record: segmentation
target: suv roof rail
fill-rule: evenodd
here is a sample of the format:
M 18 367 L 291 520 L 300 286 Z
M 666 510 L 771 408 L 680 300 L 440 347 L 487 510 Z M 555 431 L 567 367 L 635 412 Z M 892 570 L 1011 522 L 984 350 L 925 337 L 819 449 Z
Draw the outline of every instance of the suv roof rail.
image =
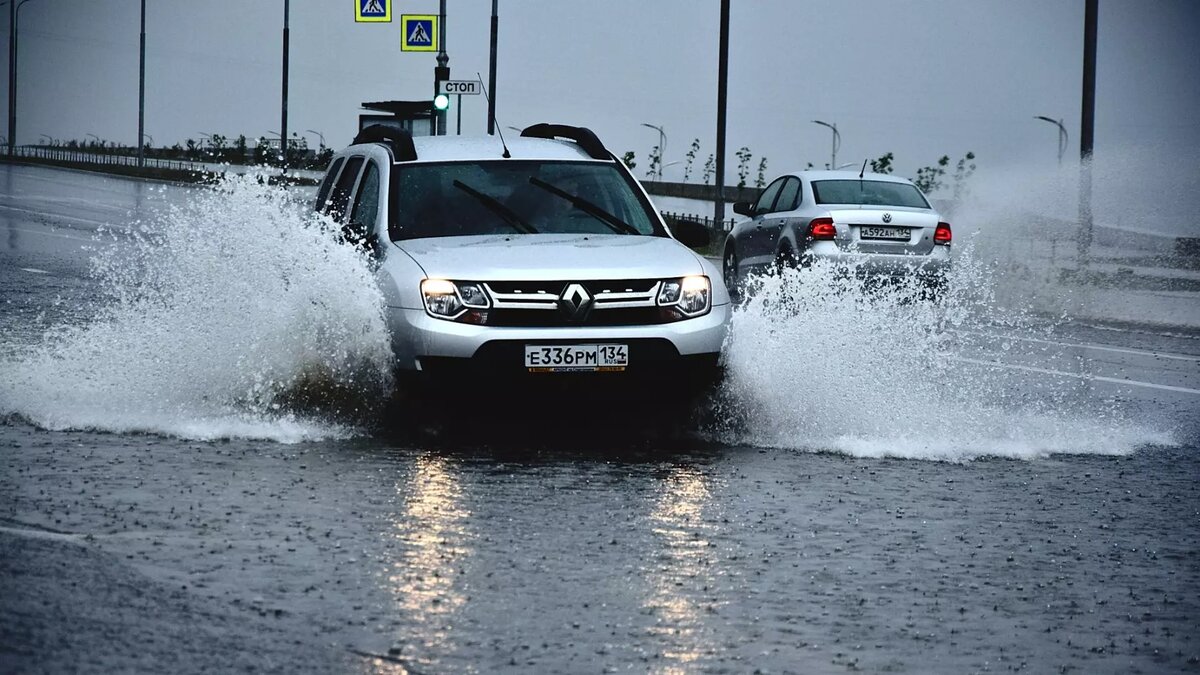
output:
M 540 123 L 527 127 L 522 131 L 521 136 L 548 139 L 564 138 L 576 143 L 591 157 L 595 159 L 607 160 L 613 157 L 596 135 L 589 128 L 557 124 Z
M 353 140 L 353 144 L 382 143 L 390 147 L 395 161 L 410 161 L 418 159 L 411 134 L 406 130 L 381 124 L 375 124 L 362 129 Z

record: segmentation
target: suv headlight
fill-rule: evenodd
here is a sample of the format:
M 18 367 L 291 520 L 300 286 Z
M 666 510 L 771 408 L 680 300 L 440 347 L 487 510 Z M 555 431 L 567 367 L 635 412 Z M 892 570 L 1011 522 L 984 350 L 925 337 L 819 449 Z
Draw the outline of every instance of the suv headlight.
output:
M 421 291 L 427 312 L 434 317 L 452 320 L 457 319 L 470 310 L 487 310 L 490 306 L 490 299 L 481 284 L 473 282 L 459 282 L 442 279 L 424 279 L 421 283 Z
M 663 280 L 657 299 L 659 305 L 677 310 L 681 314 L 680 318 L 691 318 L 699 316 L 708 312 L 710 308 L 711 294 L 711 281 L 707 276 L 699 275 L 694 275 L 675 279 Z

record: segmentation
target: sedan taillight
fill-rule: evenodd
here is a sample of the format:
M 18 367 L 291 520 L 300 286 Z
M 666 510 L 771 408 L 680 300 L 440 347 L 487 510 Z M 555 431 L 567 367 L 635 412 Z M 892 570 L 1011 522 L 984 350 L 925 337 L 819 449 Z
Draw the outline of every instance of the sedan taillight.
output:
M 836 230 L 832 218 L 826 217 L 815 218 L 810 221 L 810 237 L 815 240 L 831 240 L 835 238 Z
M 950 245 L 952 240 L 952 233 L 950 224 L 945 222 L 939 222 L 935 230 L 934 237 L 934 243 L 941 245 Z

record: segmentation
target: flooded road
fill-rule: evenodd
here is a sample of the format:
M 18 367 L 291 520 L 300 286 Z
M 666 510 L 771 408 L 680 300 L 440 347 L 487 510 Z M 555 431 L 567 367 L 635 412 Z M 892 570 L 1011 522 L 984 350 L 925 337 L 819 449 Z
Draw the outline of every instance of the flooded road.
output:
M 1189 672 L 1200 668 L 1200 458 L 1200 340 L 1152 328 L 961 319 L 932 336 L 823 299 L 820 311 L 768 317 L 749 308 L 735 318 L 728 385 L 699 420 L 641 426 L 634 415 L 545 431 L 445 423 L 425 429 L 390 421 L 387 407 L 369 424 L 273 407 L 266 379 L 294 388 L 315 370 L 335 384 L 357 376 L 375 355 L 369 297 L 286 254 L 265 259 L 279 244 L 238 238 L 239 219 L 181 188 L 35 168 L 0 168 L 0 330 L 3 336 L 0 393 L 0 670 L 18 672 L 110 671 L 489 672 Z M 154 260 L 105 251 L 163 250 L 187 276 L 124 276 L 107 261 L 137 261 L 129 268 L 162 272 Z M 887 348 L 898 342 L 928 348 L 934 359 L 876 364 L 860 341 Z M 265 315 L 230 275 L 249 278 L 274 305 L 323 309 Z M 814 348 L 850 331 L 841 352 L 858 356 L 854 369 L 819 357 Z M 288 239 L 294 251 L 327 253 L 333 265 L 353 265 L 319 240 Z M 267 196 L 227 193 L 242 213 L 280 207 Z M 194 236 L 170 240 L 178 227 L 240 244 L 211 250 Z M 144 289 L 145 304 L 120 299 L 120 290 Z M 292 341 L 296 332 L 333 335 L 335 340 Z M 138 235 L 138 223 L 168 223 Z

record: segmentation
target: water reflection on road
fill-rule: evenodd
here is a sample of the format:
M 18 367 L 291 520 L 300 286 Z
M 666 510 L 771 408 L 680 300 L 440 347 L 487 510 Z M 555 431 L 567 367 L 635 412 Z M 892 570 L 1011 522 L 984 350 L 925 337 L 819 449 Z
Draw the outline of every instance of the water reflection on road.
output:
M 467 524 L 472 512 L 463 504 L 463 492 L 458 471 L 450 460 L 427 454 L 417 458 L 410 476 L 396 484 L 396 494 L 404 505 L 393 521 L 393 534 L 401 550 L 387 578 L 388 586 L 402 615 L 418 629 L 414 635 L 404 636 L 403 642 L 415 641 L 420 653 L 446 654 L 454 649 L 451 639 L 455 615 L 467 599 L 460 582 L 463 566 L 472 553 L 471 543 L 472 533 Z
M 710 550 L 713 525 L 703 516 L 710 499 L 708 478 L 694 468 L 675 467 L 661 483 L 650 519 L 650 527 L 660 546 L 659 553 L 647 575 L 651 593 L 644 605 L 658 619 L 648 632 L 663 644 L 662 656 L 670 662 L 659 665 L 654 671 L 668 675 L 675 675 L 690 672 L 705 653 L 711 653 L 714 647 L 704 634 L 705 613 L 713 611 L 715 605 L 699 601 L 713 585 Z

